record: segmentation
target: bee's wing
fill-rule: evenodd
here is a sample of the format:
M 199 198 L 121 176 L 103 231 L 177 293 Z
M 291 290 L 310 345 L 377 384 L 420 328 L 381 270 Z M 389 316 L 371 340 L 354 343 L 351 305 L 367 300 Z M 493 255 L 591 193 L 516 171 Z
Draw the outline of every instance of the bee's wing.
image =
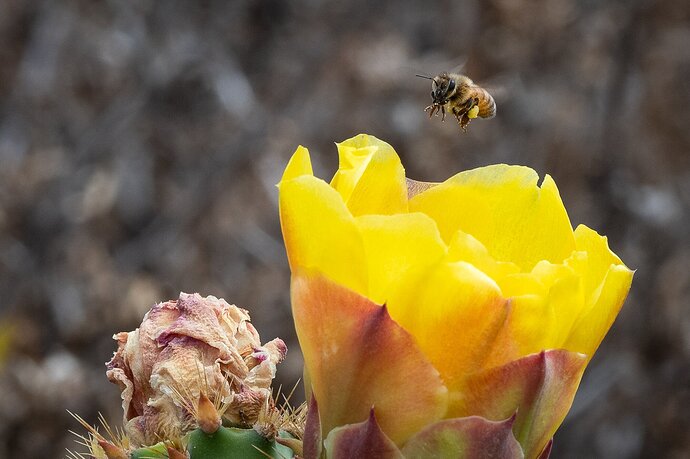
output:
M 452 67 L 448 69 L 448 73 L 463 73 L 462 71 L 466 66 L 467 62 L 467 58 L 465 57 L 461 60 L 455 59 L 456 64 Z
M 524 85 L 522 80 L 518 74 L 502 74 L 491 78 L 477 84 L 490 93 L 497 103 L 500 102 L 504 102 L 510 99 L 512 94 L 516 94 L 524 88 Z

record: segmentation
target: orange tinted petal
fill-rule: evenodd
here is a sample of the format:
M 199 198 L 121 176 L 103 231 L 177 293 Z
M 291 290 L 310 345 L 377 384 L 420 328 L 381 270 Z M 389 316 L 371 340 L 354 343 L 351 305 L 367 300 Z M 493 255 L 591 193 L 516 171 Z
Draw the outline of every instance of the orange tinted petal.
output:
M 386 309 L 318 274 L 300 271 L 293 274 L 291 294 L 295 324 L 314 395 L 319 405 L 323 432 L 328 432 L 338 426 L 360 422 L 368 417 L 372 405 L 376 410 L 378 422 L 385 433 L 399 445 L 425 425 L 443 417 L 447 406 L 447 391 L 437 371 L 419 349 L 412 336 L 391 319 Z
M 482 368 L 493 349 L 498 332 L 504 326 L 509 308 L 498 287 L 489 277 L 468 263 L 442 261 L 429 270 L 422 276 L 402 281 L 391 295 L 388 304 L 392 317 L 414 336 L 420 347 L 439 371 L 451 390 L 460 382 L 466 373 Z

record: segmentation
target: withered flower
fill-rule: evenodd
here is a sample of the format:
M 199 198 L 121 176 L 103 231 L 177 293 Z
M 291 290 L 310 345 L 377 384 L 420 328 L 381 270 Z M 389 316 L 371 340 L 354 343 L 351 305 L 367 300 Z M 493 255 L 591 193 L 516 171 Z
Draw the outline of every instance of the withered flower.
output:
M 175 438 L 196 427 L 196 405 L 202 394 L 214 402 L 231 422 L 252 425 L 259 410 L 270 396 L 270 386 L 278 365 L 284 358 L 288 348 L 279 337 L 262 346 L 258 332 L 251 324 L 248 312 L 213 296 L 202 297 L 198 294 L 181 293 L 179 299 L 157 304 L 146 314 L 139 328 L 131 332 L 121 332 L 113 336 L 119 346 L 107 367 L 107 376 L 111 382 L 118 384 L 122 392 L 125 429 L 133 443 L 143 445 L 155 443 L 161 438 Z

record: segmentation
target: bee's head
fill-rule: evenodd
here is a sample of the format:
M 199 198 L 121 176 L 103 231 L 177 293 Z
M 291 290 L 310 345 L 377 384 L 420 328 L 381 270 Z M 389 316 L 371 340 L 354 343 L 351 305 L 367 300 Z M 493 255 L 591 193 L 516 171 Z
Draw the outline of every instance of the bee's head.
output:
M 456 81 L 446 73 L 442 73 L 432 79 L 432 87 L 431 96 L 434 104 L 443 105 L 447 103 L 449 98 L 453 96 L 456 90 Z

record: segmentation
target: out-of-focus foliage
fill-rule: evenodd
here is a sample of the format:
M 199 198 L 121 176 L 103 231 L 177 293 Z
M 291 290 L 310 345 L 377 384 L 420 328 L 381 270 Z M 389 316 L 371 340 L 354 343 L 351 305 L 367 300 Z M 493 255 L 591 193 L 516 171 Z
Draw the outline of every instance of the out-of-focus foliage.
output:
M 435 182 L 454 171 L 497 162 L 521 163 L 554 177 L 573 221 L 584 223 L 609 236 L 613 249 L 637 274 L 625 308 L 590 366 L 572 410 L 555 439 L 553 457 L 681 457 L 690 453 L 690 389 L 690 232 L 690 46 L 690 4 L 686 1 L 459 1 L 430 6 L 429 2 L 318 2 L 314 1 L 158 2 L 17 1 L 0 2 L 0 311 L 17 329 L 0 381 L 0 457 L 59 457 L 73 442 L 66 429 L 76 427 L 66 407 L 94 423 L 98 409 L 115 425 L 120 416 L 118 393 L 105 378 L 103 363 L 113 355 L 112 333 L 134 327 L 154 302 L 177 297 L 180 290 L 215 295 L 252 311 L 252 320 L 263 335 L 283 337 L 291 350 L 277 377 L 290 388 L 302 373 L 289 311 L 289 275 L 279 231 L 275 184 L 296 144 L 308 145 L 319 177 L 336 170 L 332 142 L 365 131 L 390 141 L 401 155 L 409 177 Z M 427 120 L 422 110 L 430 102 L 428 81 L 413 77 L 415 73 L 438 73 L 464 61 L 467 75 L 486 86 L 499 85 L 497 118 L 473 121 L 465 135 L 451 121 Z
M 4 363 L 8 356 L 10 352 L 14 331 L 12 325 L 4 322 L 0 322 L 0 372 L 2 369 Z

